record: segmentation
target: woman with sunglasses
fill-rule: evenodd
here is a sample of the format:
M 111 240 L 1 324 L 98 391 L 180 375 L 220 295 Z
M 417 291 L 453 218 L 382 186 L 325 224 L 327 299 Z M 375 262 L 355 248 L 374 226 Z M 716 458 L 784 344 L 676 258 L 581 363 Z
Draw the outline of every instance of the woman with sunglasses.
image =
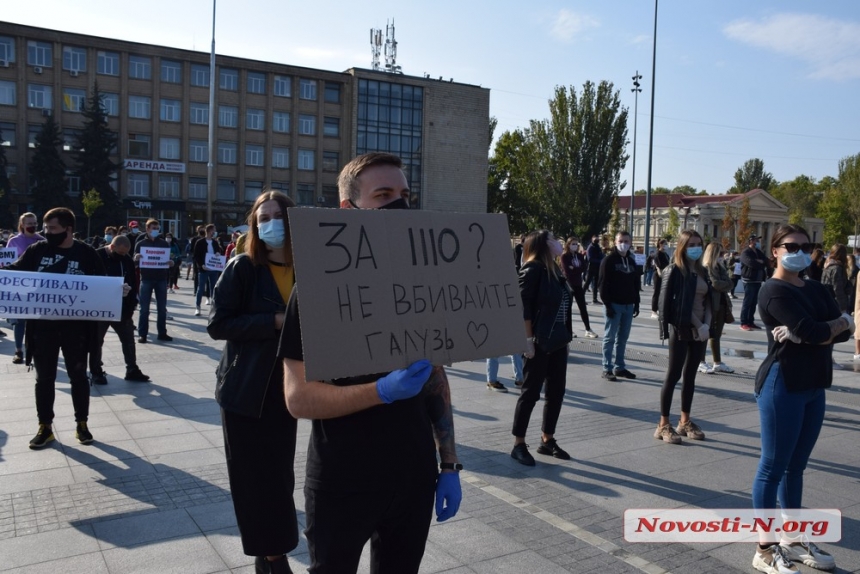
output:
M 768 353 L 756 375 L 755 394 L 760 417 L 762 451 L 752 490 L 752 502 L 757 515 L 774 515 L 778 496 L 783 517 L 792 517 L 802 505 L 803 473 L 822 427 L 825 409 L 825 390 L 832 384 L 832 351 L 834 342 L 847 341 L 854 329 L 853 318 L 839 310 L 832 296 L 821 283 L 800 278 L 799 274 L 810 265 L 813 246 L 805 229 L 795 224 L 778 227 L 772 238 L 770 251 L 777 264 L 773 277 L 762 286 L 758 301 L 758 311 L 768 334 Z M 806 539 L 792 539 L 784 536 L 778 542 L 775 536 L 762 533 L 752 563 L 761 572 L 798 572 L 792 561 L 799 561 L 816 569 L 832 570 L 835 566 L 834 558 Z

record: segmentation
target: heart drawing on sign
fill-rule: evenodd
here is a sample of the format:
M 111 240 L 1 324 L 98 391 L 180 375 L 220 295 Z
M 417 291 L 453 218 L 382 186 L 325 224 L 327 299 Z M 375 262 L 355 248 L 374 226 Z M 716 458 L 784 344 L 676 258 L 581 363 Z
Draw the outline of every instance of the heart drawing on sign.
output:
M 467 326 L 467 334 L 475 346 L 476 349 L 480 348 L 487 340 L 489 334 L 487 325 L 483 323 L 477 325 L 474 321 L 470 321 Z

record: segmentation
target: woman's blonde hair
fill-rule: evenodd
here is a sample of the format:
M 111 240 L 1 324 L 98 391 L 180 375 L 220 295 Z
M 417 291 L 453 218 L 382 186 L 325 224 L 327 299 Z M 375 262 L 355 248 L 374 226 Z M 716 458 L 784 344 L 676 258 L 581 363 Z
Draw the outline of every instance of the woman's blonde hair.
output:
M 709 270 L 715 270 L 717 264 L 719 264 L 720 253 L 722 252 L 722 247 L 718 242 L 712 241 L 705 249 L 702 260 L 703 266 Z
M 694 272 L 700 275 L 705 272 L 701 259 L 694 262 L 690 262 L 686 255 L 688 243 L 693 238 L 697 238 L 704 243 L 701 236 L 696 230 L 686 229 L 681 232 L 674 255 L 674 263 L 681 271 L 685 275 L 690 271 Z

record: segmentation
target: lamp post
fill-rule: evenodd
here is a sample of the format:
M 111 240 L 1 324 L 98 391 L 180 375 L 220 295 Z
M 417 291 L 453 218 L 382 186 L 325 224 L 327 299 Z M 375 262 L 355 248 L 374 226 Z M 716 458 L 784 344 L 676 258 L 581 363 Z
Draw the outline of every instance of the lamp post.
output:
M 215 166 L 215 85 L 216 78 L 215 71 L 215 30 L 216 0 L 213 0 L 212 37 L 210 60 L 209 113 L 208 140 L 207 188 L 206 213 L 206 220 L 204 226 L 213 222 L 213 198 L 216 193 Z
M 656 50 L 657 18 L 658 0 L 655 0 L 654 23 L 654 32 L 652 54 L 652 80 L 651 93 L 650 116 L 649 152 L 648 165 L 648 175 L 646 193 L 646 210 L 645 233 L 645 244 L 647 250 L 650 239 L 650 218 L 652 171 L 653 159 L 654 110 L 655 90 L 656 68 Z
M 632 241 L 634 229 L 633 221 L 634 205 L 635 183 L 636 157 L 636 139 L 637 129 L 638 107 L 638 95 L 642 90 L 639 82 L 642 78 L 637 69 L 635 76 L 632 77 L 634 86 L 631 90 L 634 94 L 634 128 L 633 145 L 632 172 L 630 213 L 629 229 Z M 647 244 L 643 247 L 647 250 Z

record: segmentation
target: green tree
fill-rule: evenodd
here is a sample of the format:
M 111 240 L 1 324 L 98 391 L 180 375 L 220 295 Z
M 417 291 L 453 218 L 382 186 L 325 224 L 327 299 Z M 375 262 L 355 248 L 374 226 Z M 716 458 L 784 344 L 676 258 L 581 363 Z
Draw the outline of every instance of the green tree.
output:
M 832 187 L 826 190 L 818 206 L 817 215 L 825 221 L 822 243 L 826 251 L 835 243 L 846 243 L 848 235 L 852 233 L 853 225 L 850 214 L 849 198 L 840 187 Z
M 658 186 L 651 189 L 651 195 L 667 195 L 672 193 L 676 193 L 676 192 L 666 187 L 660 187 Z M 634 191 L 634 195 L 647 195 L 647 189 L 643 189 L 641 190 Z
M 674 241 L 679 236 L 680 226 L 680 218 L 677 209 L 669 205 L 668 210 L 668 222 L 666 231 L 663 236 L 668 241 Z
M 0 228 L 10 229 L 14 227 L 14 219 L 9 208 L 9 196 L 11 192 L 11 185 L 6 168 L 8 161 L 5 154 L 4 139 L 0 130 Z
M 522 131 L 516 130 L 512 132 L 504 132 L 496 143 L 493 156 L 489 159 L 488 174 L 488 191 L 487 195 L 488 213 L 505 213 L 508 217 L 509 229 L 512 234 L 519 235 L 541 226 L 531 214 L 525 183 L 526 177 L 520 162 L 526 143 Z
M 815 216 L 820 198 L 814 178 L 805 175 L 801 175 L 790 181 L 777 184 L 769 191 L 774 197 L 788 207 L 789 223 L 802 225 L 805 218 Z
M 676 194 L 681 194 L 689 196 L 704 195 L 708 195 L 707 191 L 703 190 L 699 191 L 695 188 L 686 184 L 681 186 L 677 186 L 672 189 L 671 193 Z
M 111 184 L 119 169 L 119 164 L 110 158 L 117 145 L 117 135 L 109 129 L 106 114 L 98 84 L 96 82 L 82 112 L 84 124 L 75 143 L 75 150 L 72 154 L 75 162 L 74 173 L 80 177 L 81 190 L 95 190 L 103 203 L 103 207 L 95 218 L 96 229 L 112 224 L 123 219 L 122 205 Z
M 742 167 L 737 170 L 734 176 L 735 184 L 729 191 L 729 193 L 745 193 L 754 189 L 762 189 L 766 191 L 776 183 L 772 175 L 764 170 L 764 162 L 760 159 L 754 158 L 746 161 Z
M 91 237 L 91 225 L 92 217 L 99 208 L 103 206 L 103 202 L 98 192 L 94 189 L 90 189 L 82 194 L 81 200 L 84 212 L 87 217 L 87 237 Z
M 848 156 L 840 160 L 838 166 L 839 177 L 838 175 L 839 187 L 848 200 L 848 214 L 851 219 L 853 235 L 857 236 L 860 231 L 860 153 L 852 156 Z
M 40 218 L 48 210 L 55 207 L 71 207 L 71 202 L 66 192 L 66 167 L 60 155 L 60 150 L 62 143 L 58 126 L 52 116 L 48 116 L 35 140 L 35 150 L 30 160 L 29 171 L 33 185 L 32 190 L 34 211 Z
M 618 232 L 622 230 L 622 224 L 621 219 L 620 210 L 618 206 L 618 200 L 617 196 L 612 199 L 611 217 L 609 224 L 609 234 L 614 238 Z
M 737 241 L 740 246 L 745 246 L 748 238 L 754 231 L 750 217 L 750 211 L 751 207 L 749 197 L 744 197 L 744 198 L 741 204 L 737 218 Z

